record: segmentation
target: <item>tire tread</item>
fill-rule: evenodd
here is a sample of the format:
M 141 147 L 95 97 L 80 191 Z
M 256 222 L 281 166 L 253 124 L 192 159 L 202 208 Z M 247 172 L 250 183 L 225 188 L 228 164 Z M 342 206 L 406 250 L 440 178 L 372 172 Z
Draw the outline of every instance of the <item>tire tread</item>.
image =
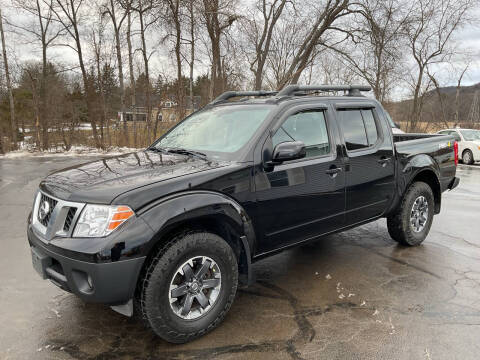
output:
M 409 220 L 411 215 L 409 214 L 411 206 L 407 205 L 412 199 L 414 193 L 423 191 L 427 193 L 430 198 L 433 199 L 433 193 L 429 185 L 424 182 L 418 181 L 411 184 L 403 197 L 399 207 L 396 210 L 391 216 L 387 217 L 387 226 L 389 234 L 393 239 L 402 245 L 407 246 L 415 246 L 420 244 L 428 234 L 432 221 L 428 220 L 427 228 L 425 237 L 419 241 L 418 239 L 412 236 Z M 429 211 L 433 211 L 432 207 Z
M 235 255 L 229 245 L 221 238 L 217 235 L 211 233 L 200 231 L 189 231 L 180 233 L 164 244 L 151 259 L 142 278 L 139 282 L 137 304 L 139 308 L 141 317 L 156 334 L 168 341 L 176 343 L 184 343 L 190 341 L 211 331 L 222 321 L 232 304 L 235 298 L 238 281 L 238 269 Z M 187 251 L 195 248 L 202 244 L 211 244 L 212 238 L 221 247 L 231 264 L 234 264 L 231 269 L 233 276 L 233 286 L 229 294 L 225 305 L 214 320 L 205 328 L 197 331 L 187 332 L 184 333 L 173 330 L 162 317 L 158 316 L 152 319 L 150 306 L 152 294 L 150 282 L 158 278 L 166 275 L 172 262 Z

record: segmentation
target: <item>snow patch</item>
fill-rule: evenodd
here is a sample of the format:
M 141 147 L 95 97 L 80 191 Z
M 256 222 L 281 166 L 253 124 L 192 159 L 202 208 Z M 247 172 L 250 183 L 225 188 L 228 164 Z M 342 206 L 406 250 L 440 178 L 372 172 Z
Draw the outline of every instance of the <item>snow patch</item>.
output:
M 30 151 L 25 149 L 9 152 L 4 155 L 0 155 L 0 158 L 9 159 L 21 158 L 34 157 L 67 157 L 90 156 L 114 156 L 137 151 L 140 150 L 135 148 L 121 147 L 116 147 L 105 150 L 98 149 L 85 146 L 74 146 L 68 151 Z

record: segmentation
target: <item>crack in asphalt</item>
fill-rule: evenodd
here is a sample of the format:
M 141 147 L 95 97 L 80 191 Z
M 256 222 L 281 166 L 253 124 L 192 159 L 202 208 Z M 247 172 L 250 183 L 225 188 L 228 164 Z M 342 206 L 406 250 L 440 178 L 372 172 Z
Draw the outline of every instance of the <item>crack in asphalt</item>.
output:
M 316 333 L 311 322 L 307 318 L 307 316 L 317 316 L 325 314 L 335 308 L 356 308 L 364 310 L 373 310 L 368 307 L 362 307 L 352 302 L 335 303 L 321 307 L 304 308 L 299 305 L 299 300 L 292 294 L 279 286 L 260 280 L 256 282 L 261 286 L 276 293 L 276 295 L 250 290 L 239 290 L 243 294 L 287 301 L 293 309 L 293 318 L 297 327 L 295 334 L 290 338 L 283 340 L 275 340 L 256 343 L 249 343 L 189 350 L 174 351 L 170 350 L 158 352 L 156 344 L 161 341 L 154 337 L 148 345 L 151 345 L 146 353 L 135 353 L 118 350 L 124 336 L 116 335 L 114 341 L 109 344 L 107 350 L 94 355 L 89 354 L 81 350 L 79 346 L 72 343 L 65 343 L 58 339 L 51 339 L 49 350 L 54 351 L 63 351 L 73 358 L 80 360 L 91 360 L 116 359 L 122 356 L 127 356 L 135 358 L 141 357 L 148 359 L 174 359 L 214 357 L 225 354 L 231 354 L 253 352 L 263 353 L 268 352 L 285 352 L 294 360 L 303 360 L 297 346 L 311 342 L 315 337 Z

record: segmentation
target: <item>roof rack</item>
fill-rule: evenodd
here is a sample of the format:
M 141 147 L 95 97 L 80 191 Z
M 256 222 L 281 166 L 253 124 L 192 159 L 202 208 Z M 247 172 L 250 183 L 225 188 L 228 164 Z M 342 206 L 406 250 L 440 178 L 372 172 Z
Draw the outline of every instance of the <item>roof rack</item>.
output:
M 228 91 L 223 93 L 212 101 L 210 104 L 215 104 L 219 102 L 227 100 L 233 97 L 248 96 L 267 96 L 276 95 L 278 91 L 276 91 L 257 90 L 259 91 Z
M 303 91 L 348 91 L 348 96 L 361 96 L 361 91 L 370 91 L 372 87 L 363 85 L 288 85 L 278 92 L 277 96 L 282 96 L 295 95 L 296 92 Z

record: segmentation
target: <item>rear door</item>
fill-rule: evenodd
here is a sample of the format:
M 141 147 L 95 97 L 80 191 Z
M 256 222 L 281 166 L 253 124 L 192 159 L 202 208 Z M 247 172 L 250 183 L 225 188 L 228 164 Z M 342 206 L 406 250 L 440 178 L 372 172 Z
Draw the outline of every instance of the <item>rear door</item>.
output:
M 262 239 L 259 243 L 258 254 L 263 253 L 309 239 L 343 226 L 344 222 L 345 194 L 345 178 L 342 154 L 337 152 L 336 141 L 338 134 L 332 113 L 328 112 L 326 105 L 310 106 L 298 106 L 286 112 L 272 128 L 272 136 L 268 137 L 263 147 L 273 149 L 275 145 L 285 141 L 303 141 L 306 146 L 307 156 L 302 159 L 285 162 L 271 169 L 262 169 L 255 175 L 255 182 L 258 216 L 257 218 Z
M 384 213 L 393 197 L 395 182 L 395 165 L 392 139 L 382 111 L 377 111 L 374 103 L 365 102 L 363 103 L 345 103 L 337 104 L 337 118 L 344 142 L 346 155 L 345 161 L 346 172 L 346 224 L 351 225 L 378 216 Z

